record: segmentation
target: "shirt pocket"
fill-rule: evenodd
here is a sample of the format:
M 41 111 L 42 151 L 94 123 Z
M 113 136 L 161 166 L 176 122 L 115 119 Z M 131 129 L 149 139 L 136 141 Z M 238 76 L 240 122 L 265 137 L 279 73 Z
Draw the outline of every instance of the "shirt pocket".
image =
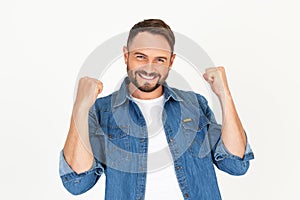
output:
M 129 161 L 130 155 L 129 127 L 127 126 L 118 126 L 102 125 L 101 127 L 103 135 L 104 135 L 106 158 L 106 165 L 115 169 L 121 169 L 125 161 Z
M 209 141 L 208 132 L 208 128 L 210 124 L 209 120 L 205 117 L 204 117 L 199 120 L 196 120 L 192 119 L 189 121 L 186 120 L 182 122 L 182 124 L 183 132 L 186 138 L 187 142 L 188 146 L 189 144 L 188 150 L 190 154 L 194 157 L 199 158 L 203 158 L 210 154 L 211 150 Z

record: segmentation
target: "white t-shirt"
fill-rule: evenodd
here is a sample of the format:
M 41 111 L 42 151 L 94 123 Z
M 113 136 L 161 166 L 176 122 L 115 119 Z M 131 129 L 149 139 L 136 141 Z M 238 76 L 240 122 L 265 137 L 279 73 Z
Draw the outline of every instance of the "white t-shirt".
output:
M 133 98 L 135 102 L 139 107 L 146 121 L 147 126 L 148 130 L 148 151 L 147 170 L 146 187 L 145 196 L 145 200 L 166 199 L 178 200 L 182 200 L 183 198 L 176 176 L 173 161 L 168 145 L 165 133 L 163 127 L 162 116 L 164 100 L 164 96 L 153 99 L 149 100 L 144 100 Z

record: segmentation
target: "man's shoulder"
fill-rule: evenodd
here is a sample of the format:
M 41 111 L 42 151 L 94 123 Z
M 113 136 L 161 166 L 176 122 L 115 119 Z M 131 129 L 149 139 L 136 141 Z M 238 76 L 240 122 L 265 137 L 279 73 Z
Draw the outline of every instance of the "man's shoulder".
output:
M 112 97 L 114 94 L 114 93 L 118 92 L 116 91 L 114 92 L 109 94 L 105 96 L 100 97 L 96 99 L 96 102 L 102 103 L 110 101 Z
M 206 98 L 202 95 L 196 92 L 188 90 L 184 90 L 172 87 L 169 87 L 174 94 L 179 98 L 183 100 L 195 100 L 195 98 L 198 102 L 203 103 L 207 103 L 207 102 Z
M 103 109 L 106 110 L 110 108 L 111 108 L 112 104 L 111 106 L 112 99 L 115 94 L 118 91 L 116 91 L 112 93 L 105 96 L 104 96 L 97 98 L 94 104 L 94 106 L 93 106 L 96 111 L 103 110 Z

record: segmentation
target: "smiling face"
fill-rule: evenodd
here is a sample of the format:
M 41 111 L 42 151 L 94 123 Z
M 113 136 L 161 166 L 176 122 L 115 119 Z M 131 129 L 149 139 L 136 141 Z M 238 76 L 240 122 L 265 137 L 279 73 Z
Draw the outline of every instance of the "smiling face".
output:
M 172 54 L 171 49 L 167 41 L 164 36 L 158 34 L 154 34 L 147 32 L 139 32 L 135 37 L 129 47 L 124 47 L 124 57 L 127 68 L 128 77 L 131 82 L 138 90 L 133 92 L 133 96 L 137 96 L 142 99 L 144 95 L 148 98 L 161 96 L 162 92 L 162 85 L 166 79 L 176 54 Z

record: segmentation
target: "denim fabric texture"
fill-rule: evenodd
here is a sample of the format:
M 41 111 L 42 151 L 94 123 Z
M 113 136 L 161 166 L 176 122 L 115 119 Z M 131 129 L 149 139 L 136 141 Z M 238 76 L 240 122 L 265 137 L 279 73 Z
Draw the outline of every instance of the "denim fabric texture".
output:
M 91 169 L 80 174 L 73 171 L 65 160 L 62 151 L 60 155 L 59 173 L 64 187 L 71 193 L 75 195 L 81 194 L 92 188 L 103 174 L 106 176 L 105 200 L 144 200 L 147 171 L 147 127 L 143 115 L 129 93 L 127 87 L 128 80 L 126 77 L 119 90 L 106 97 L 98 98 L 89 111 L 89 135 L 94 157 L 94 162 Z M 226 148 L 222 141 L 221 134 L 222 125 L 218 125 L 205 97 L 190 91 L 184 91 L 169 87 L 165 82 L 164 86 L 164 109 L 162 118 L 165 134 L 174 163 L 174 171 L 184 199 L 189 200 L 220 200 L 221 196 L 218 185 L 214 166 L 231 175 L 242 175 L 246 173 L 249 167 L 249 161 L 255 157 L 247 141 L 245 154 L 243 158 L 231 154 Z

